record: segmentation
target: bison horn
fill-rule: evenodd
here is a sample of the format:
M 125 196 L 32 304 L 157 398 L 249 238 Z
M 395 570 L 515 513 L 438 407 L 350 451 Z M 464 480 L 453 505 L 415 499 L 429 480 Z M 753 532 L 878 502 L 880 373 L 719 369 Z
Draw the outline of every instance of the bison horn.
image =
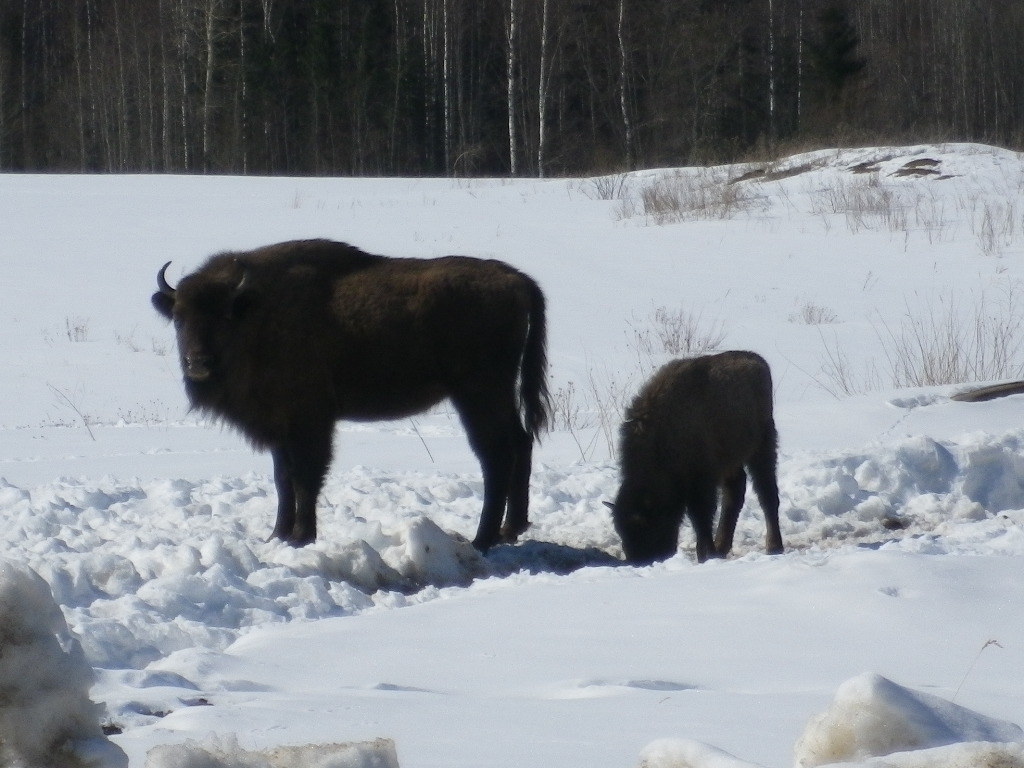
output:
M 158 273 L 157 280 L 159 289 L 161 293 L 170 297 L 174 296 L 176 292 L 168 283 L 165 276 L 165 273 L 171 262 L 165 263 Z

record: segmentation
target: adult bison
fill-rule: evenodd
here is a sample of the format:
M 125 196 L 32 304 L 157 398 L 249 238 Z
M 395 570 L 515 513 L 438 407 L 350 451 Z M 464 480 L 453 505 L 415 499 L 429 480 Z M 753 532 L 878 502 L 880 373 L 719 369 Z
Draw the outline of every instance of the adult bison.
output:
M 773 417 L 771 373 L 765 360 L 753 352 L 735 351 L 670 362 L 658 370 L 640 391 L 627 411 L 620 433 L 621 485 L 612 508 L 614 525 L 621 538 L 627 561 L 644 565 L 671 556 L 677 549 L 679 529 L 685 512 L 695 530 L 697 559 L 700 563 L 711 557 L 725 557 L 731 548 L 737 520 L 743 504 L 747 477 L 743 467 L 749 470 L 767 525 L 766 549 L 770 553 L 782 553 L 783 546 L 778 517 L 779 497 L 776 477 L 777 435 Z M 720 487 L 722 510 L 716 537 L 712 534 Z
M 455 256 L 432 259 L 391 258 L 365 253 L 351 245 L 324 240 L 284 242 L 252 251 L 219 253 L 172 288 L 165 279 L 166 265 L 158 272 L 159 291 L 151 297 L 157 312 L 174 321 L 186 392 L 193 407 L 235 426 L 257 448 L 271 451 L 279 506 L 272 536 L 300 546 L 316 539 L 316 502 L 331 460 L 334 423 L 340 419 L 362 421 L 401 418 L 424 410 L 450 397 L 482 467 L 485 500 L 474 545 L 483 552 L 500 541 L 513 541 L 528 525 L 528 490 L 533 442 L 547 420 L 545 300 L 535 281 L 503 262 Z

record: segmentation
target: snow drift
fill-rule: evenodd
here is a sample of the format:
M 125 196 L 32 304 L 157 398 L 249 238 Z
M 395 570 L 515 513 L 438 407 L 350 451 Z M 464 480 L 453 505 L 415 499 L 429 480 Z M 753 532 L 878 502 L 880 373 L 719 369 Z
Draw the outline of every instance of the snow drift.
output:
M 212 737 L 203 743 L 190 742 L 182 745 L 154 747 L 147 755 L 145 768 L 399 768 L 395 746 L 390 740 L 380 739 L 373 742 L 346 744 L 305 745 L 252 751 L 242 748 L 233 736 Z
M 795 768 L 818 768 L 822 766 L 909 768 L 1017 768 L 1024 765 L 1024 731 L 1016 725 L 984 716 L 936 696 L 903 687 L 877 674 L 868 673 L 849 680 L 840 686 L 826 711 L 812 718 L 795 746 Z M 743 761 L 721 750 L 690 740 L 661 739 L 649 744 L 640 755 L 639 768 L 759 768 L 756 764 Z
M 100 725 L 101 707 L 90 700 L 89 689 L 93 681 L 93 670 L 86 660 L 77 640 L 70 631 L 45 581 L 25 566 L 0 560 L 0 732 L 0 764 L 33 768 L 72 768 L 98 764 L 108 768 L 127 765 L 127 756 L 103 736 Z
M 1019 726 L 984 716 L 930 694 L 908 689 L 876 674 L 866 674 L 848 681 L 839 687 L 831 706 L 810 722 L 795 747 L 796 765 L 800 768 L 815 768 L 825 764 L 854 762 L 899 752 L 934 749 L 962 742 L 1017 742 L 1011 750 L 1019 757 L 1024 754 L 1024 732 Z M 948 764 L 936 750 L 931 756 L 937 763 Z

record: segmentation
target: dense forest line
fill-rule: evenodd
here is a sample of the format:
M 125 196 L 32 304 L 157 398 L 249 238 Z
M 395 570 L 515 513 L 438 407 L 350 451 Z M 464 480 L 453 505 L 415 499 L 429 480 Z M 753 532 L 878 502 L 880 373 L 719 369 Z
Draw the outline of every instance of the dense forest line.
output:
M 971 140 L 1017 147 L 1024 145 L 1024 74 L 1019 52 L 1024 33 L 1024 3 L 1016 0 L 443 0 L 0 0 L 0 171 L 171 172 L 355 175 L 555 175 L 734 160 L 760 153 L 828 144 Z

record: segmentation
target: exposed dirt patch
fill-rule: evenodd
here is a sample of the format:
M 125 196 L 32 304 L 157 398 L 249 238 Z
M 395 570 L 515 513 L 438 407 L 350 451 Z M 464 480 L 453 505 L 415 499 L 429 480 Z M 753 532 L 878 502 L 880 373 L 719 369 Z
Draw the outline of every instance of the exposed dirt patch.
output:
M 781 169 L 772 169 L 769 167 L 764 167 L 752 169 L 729 181 L 730 184 L 745 181 L 754 180 L 766 182 L 776 181 L 797 176 L 810 171 L 821 165 L 819 164 L 807 163 Z
M 885 155 L 872 160 L 860 162 L 850 167 L 849 171 L 856 174 L 873 173 L 880 171 L 879 165 L 884 162 L 891 161 L 894 157 L 893 155 Z
M 890 175 L 900 177 L 931 177 L 937 180 L 944 180 L 954 177 L 948 174 L 943 174 L 940 169 L 940 161 L 935 159 L 927 158 L 920 158 L 906 163 L 901 167 Z

